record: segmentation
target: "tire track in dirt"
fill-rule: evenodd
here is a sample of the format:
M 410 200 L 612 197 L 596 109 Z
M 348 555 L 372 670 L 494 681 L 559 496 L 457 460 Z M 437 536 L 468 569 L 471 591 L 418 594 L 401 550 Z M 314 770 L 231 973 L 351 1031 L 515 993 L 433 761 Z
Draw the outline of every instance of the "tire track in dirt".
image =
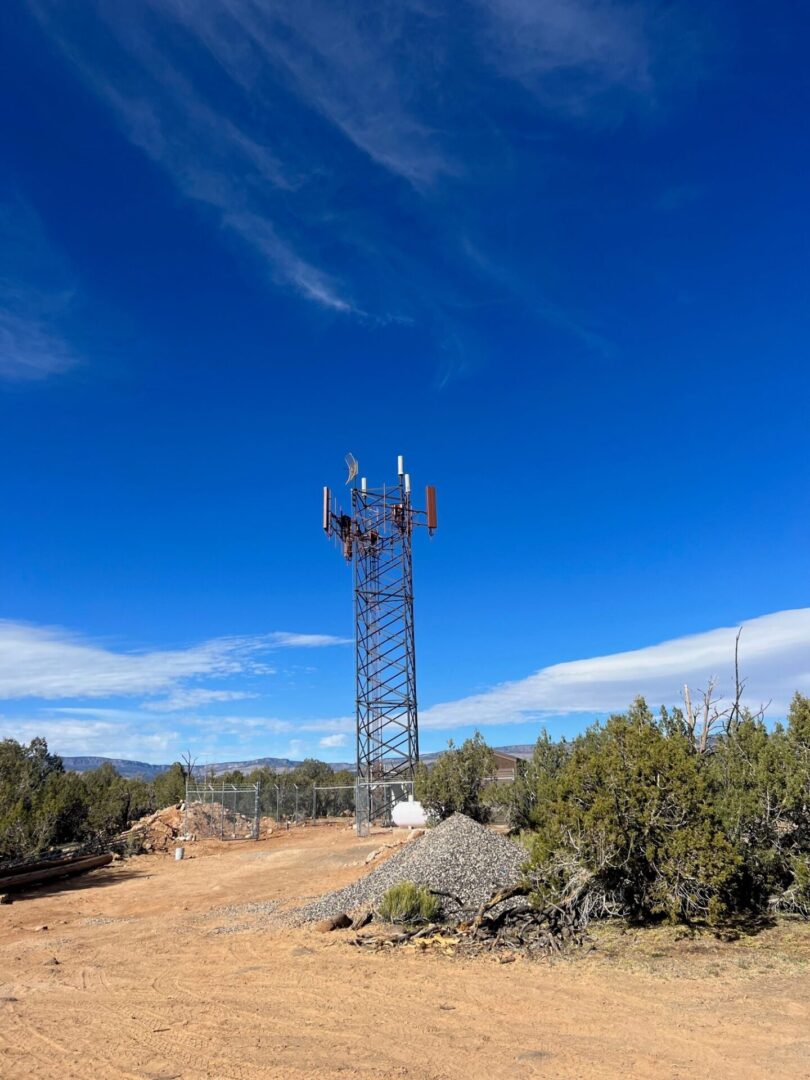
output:
M 711 1074 L 714 1080 L 737 1080 L 779 1075 L 779 1080 L 807 1079 L 805 1043 L 810 1026 L 810 987 L 801 969 L 787 966 L 782 980 L 738 971 L 733 958 L 721 961 L 737 978 L 702 975 L 689 961 L 689 978 L 623 969 L 598 956 L 577 962 L 499 965 L 491 960 L 459 960 L 401 950 L 388 954 L 361 953 L 346 946 L 347 934 L 325 935 L 273 925 L 262 904 L 274 899 L 293 906 L 300 897 L 339 887 L 362 872 L 352 834 L 315 830 L 238 849 L 225 847 L 206 857 L 181 862 L 148 856 L 149 875 L 127 875 L 103 890 L 69 890 L 37 900 L 36 916 L 0 909 L 0 962 L 6 994 L 20 1000 L 0 1007 L 0 1075 L 4 1080 L 136 1078 L 140 1080 L 349 1080 L 469 1080 L 473 1078 L 616 1080 L 621 1076 L 660 1080 Z M 56 926 L 69 921 L 71 934 L 50 940 L 30 930 L 38 922 Z M 240 933 L 209 934 L 212 927 L 243 925 Z M 50 970 L 44 966 L 57 941 L 59 965 Z M 243 858 L 247 850 L 274 858 Z

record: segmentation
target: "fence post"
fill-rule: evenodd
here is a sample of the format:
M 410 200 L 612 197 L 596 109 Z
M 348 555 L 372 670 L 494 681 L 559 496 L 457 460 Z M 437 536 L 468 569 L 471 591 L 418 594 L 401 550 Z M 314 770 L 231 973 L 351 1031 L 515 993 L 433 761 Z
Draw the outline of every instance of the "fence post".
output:
M 317 793 L 318 789 L 317 786 L 313 785 L 313 793 L 312 816 L 312 820 L 314 821 L 316 817 L 317 811 Z
M 295 820 L 297 825 L 299 820 L 298 813 L 298 805 L 299 789 L 297 784 L 294 784 L 295 796 Z
M 221 805 L 221 839 L 224 840 L 224 827 L 225 805 L 225 784 L 223 780 L 222 784 Z

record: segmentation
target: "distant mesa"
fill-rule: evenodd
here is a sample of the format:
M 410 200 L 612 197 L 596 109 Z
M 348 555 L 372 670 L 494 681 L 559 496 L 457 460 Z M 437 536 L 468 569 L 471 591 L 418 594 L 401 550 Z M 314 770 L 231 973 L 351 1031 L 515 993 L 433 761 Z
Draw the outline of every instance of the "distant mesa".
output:
M 81 773 L 96 769 L 106 763 L 111 764 L 124 778 L 140 778 L 149 781 L 169 767 L 167 766 L 123 759 L 118 759 L 95 756 L 77 756 L 71 757 L 61 756 L 65 770 Z
M 138 761 L 97 756 L 61 756 L 66 770 L 80 773 L 93 770 L 106 763 L 110 764 L 125 778 L 151 780 L 171 767 L 171 763 L 161 764 L 154 764 Z M 206 776 L 212 773 L 216 776 L 237 770 L 246 774 L 266 766 L 278 772 L 291 771 L 303 762 L 285 758 L 264 757 L 256 759 L 198 764 L 194 772 L 201 776 Z M 328 763 L 336 771 L 355 768 L 353 763 Z
M 61 756 L 66 770 L 80 773 L 94 770 L 106 763 L 111 764 L 121 776 L 130 779 L 138 778 L 150 781 L 169 768 L 171 764 L 153 764 L 139 761 L 95 756 Z M 291 771 L 303 762 L 286 758 L 262 757 L 257 759 L 200 764 L 195 771 L 200 775 L 211 775 L 217 776 L 236 770 L 246 774 L 265 766 L 277 772 Z M 535 747 L 531 743 L 492 748 L 513 757 L 530 758 Z M 334 771 L 355 771 L 355 762 L 329 762 Z M 421 755 L 421 760 L 429 766 L 441 756 L 442 751 Z

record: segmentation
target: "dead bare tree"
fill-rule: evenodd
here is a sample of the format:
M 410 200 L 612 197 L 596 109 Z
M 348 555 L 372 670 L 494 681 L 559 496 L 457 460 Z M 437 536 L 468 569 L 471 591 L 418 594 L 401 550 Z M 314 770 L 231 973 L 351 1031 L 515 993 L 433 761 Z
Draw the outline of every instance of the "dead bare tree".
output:
M 197 762 L 197 758 L 192 756 L 191 750 L 188 750 L 181 755 L 181 766 L 184 776 L 185 782 L 188 784 L 193 778 Z
M 735 679 L 735 691 L 733 703 L 728 711 L 726 727 L 726 734 L 729 734 L 735 727 L 739 725 L 742 694 L 744 689 L 746 680 L 741 680 L 739 669 L 739 643 L 742 630 L 740 626 L 735 639 L 734 661 Z
M 700 691 L 701 703 L 699 710 L 695 710 L 689 685 L 685 685 L 683 691 L 685 711 L 685 720 L 690 738 L 696 751 L 702 754 L 710 749 L 712 732 L 722 725 L 727 736 L 733 733 L 739 726 L 743 713 L 742 700 L 747 680 L 740 677 L 739 649 L 742 627 L 740 627 L 735 637 L 734 658 L 734 696 L 726 708 L 720 708 L 721 699 L 715 699 L 717 680 L 715 675 L 710 678 L 705 690 Z M 753 719 L 762 719 L 771 701 L 761 705 L 755 713 L 750 714 Z
M 699 692 L 701 696 L 701 703 L 697 711 L 694 706 L 689 685 L 684 685 L 683 693 L 685 710 L 685 718 L 691 741 L 695 750 L 702 754 L 706 753 L 710 746 L 710 737 L 712 732 L 725 717 L 727 710 L 720 710 L 715 697 L 716 677 L 712 675 L 705 689 Z

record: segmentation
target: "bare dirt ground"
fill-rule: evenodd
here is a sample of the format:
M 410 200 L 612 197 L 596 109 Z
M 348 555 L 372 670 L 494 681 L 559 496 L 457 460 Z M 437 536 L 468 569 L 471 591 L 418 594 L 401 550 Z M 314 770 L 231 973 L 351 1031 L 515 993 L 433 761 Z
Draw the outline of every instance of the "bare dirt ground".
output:
M 259 842 L 201 843 L 186 849 L 192 857 L 177 863 L 168 855 L 145 855 L 27 895 L 0 909 L 0 1078 L 252 1079 L 257 1078 L 529 1078 L 787 1078 L 810 1076 L 810 926 L 786 923 L 731 943 L 659 930 L 634 934 L 608 928 L 595 935 L 595 947 L 565 960 L 501 964 L 494 958 L 459 959 L 404 950 L 376 954 L 348 946 L 349 931 L 322 935 L 308 929 L 282 929 L 267 912 L 269 901 L 289 902 L 345 884 L 363 872 L 363 859 L 382 842 L 379 836 L 359 843 L 344 827 L 292 830 Z

